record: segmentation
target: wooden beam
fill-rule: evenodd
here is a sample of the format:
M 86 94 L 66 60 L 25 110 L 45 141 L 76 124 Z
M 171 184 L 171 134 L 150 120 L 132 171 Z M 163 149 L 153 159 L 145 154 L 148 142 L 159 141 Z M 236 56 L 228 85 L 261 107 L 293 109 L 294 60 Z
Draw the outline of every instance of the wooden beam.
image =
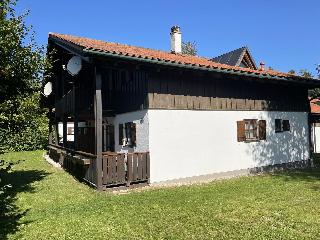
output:
M 78 124 L 79 120 L 78 107 L 78 99 L 76 98 L 77 94 L 77 89 L 74 84 L 73 86 L 73 90 L 74 94 L 73 93 L 74 113 L 74 150 L 77 151 L 78 149 L 78 143 L 79 131 Z
M 96 172 L 96 185 L 98 190 L 102 190 L 102 104 L 101 87 L 102 83 L 101 82 L 101 74 L 97 68 L 96 66 L 95 71 L 95 94 L 94 98 L 95 126 L 95 143 L 96 147 L 95 151 L 96 155 L 96 162 L 95 166 Z
M 67 119 L 68 121 L 67 115 L 64 115 L 63 118 L 63 145 L 64 147 L 68 147 L 67 144 Z
M 48 140 L 49 144 L 52 144 L 53 135 L 53 131 L 52 124 L 53 123 L 52 118 L 52 110 L 50 107 L 49 112 L 49 133 Z
M 58 126 L 58 122 L 55 118 L 54 124 L 55 136 L 54 135 L 55 141 L 55 145 L 59 145 L 59 139 Z

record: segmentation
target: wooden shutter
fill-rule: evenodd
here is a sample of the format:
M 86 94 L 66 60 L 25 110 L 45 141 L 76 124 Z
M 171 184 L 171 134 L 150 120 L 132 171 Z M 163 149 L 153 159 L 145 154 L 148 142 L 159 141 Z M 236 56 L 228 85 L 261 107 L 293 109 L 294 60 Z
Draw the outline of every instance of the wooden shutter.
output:
M 275 119 L 275 132 L 281 132 L 282 130 L 282 125 L 281 124 L 282 120 L 280 119 Z
M 238 142 L 241 142 L 246 140 L 245 133 L 245 121 L 237 121 L 237 138 Z
M 130 126 L 130 131 L 131 139 L 132 147 L 136 146 L 136 123 L 131 123 Z
M 123 139 L 123 124 L 119 124 L 119 145 L 122 145 Z
M 266 121 L 264 120 L 260 120 L 258 121 L 259 135 L 259 140 L 266 140 Z
M 289 120 L 282 120 L 282 127 L 283 131 L 290 131 L 290 124 Z

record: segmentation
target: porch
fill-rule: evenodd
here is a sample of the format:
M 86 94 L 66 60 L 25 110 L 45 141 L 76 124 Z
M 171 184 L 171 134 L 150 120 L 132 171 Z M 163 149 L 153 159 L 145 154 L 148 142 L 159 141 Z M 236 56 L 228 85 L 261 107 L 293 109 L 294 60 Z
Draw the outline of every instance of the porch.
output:
M 50 158 L 57 162 L 67 171 L 73 175 L 78 179 L 84 181 L 100 190 L 106 190 L 115 187 L 134 187 L 146 185 L 150 183 L 150 161 L 149 152 L 120 153 L 108 152 L 102 152 L 102 162 L 98 161 L 96 155 L 67 148 L 53 144 L 49 144 L 48 149 L 48 154 Z
M 64 63 L 63 59 L 69 57 L 65 50 L 59 48 L 59 54 L 58 58 L 63 60 L 56 65 L 56 79 L 53 81 L 54 85 L 55 93 L 48 98 L 49 106 L 49 139 L 48 154 L 54 161 L 59 162 L 62 167 L 79 179 L 85 181 L 99 190 L 105 190 L 114 187 L 127 187 L 142 186 L 150 183 L 150 159 L 148 149 L 139 149 L 135 147 L 133 133 L 129 136 L 127 132 L 128 128 L 123 127 L 123 133 L 117 144 L 125 147 L 125 153 L 116 153 L 115 148 L 115 128 L 122 126 L 130 126 L 126 123 L 122 124 L 112 122 L 116 114 L 128 111 L 126 107 L 130 105 L 122 101 L 124 95 L 123 90 L 120 85 L 121 81 L 115 81 L 119 76 L 121 72 L 117 70 L 101 67 L 105 63 L 91 62 L 84 62 L 83 67 L 80 74 L 76 76 L 70 76 L 64 71 L 59 71 L 60 66 Z M 131 131 L 135 130 L 133 123 Z M 125 75 L 125 81 L 127 81 L 127 75 Z

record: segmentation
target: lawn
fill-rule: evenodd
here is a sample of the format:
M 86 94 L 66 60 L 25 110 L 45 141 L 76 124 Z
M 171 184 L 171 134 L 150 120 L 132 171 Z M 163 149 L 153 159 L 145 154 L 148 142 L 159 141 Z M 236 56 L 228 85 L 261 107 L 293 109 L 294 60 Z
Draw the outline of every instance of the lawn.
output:
M 1 159 L 14 161 L 25 160 L 14 166 L 13 171 L 5 179 L 13 185 L 12 190 L 6 200 L 1 202 L 2 208 L 5 203 L 12 209 L 0 220 L 0 239 L 320 239 L 320 169 L 285 172 L 276 174 L 251 177 L 244 177 L 228 180 L 218 181 L 202 185 L 140 191 L 135 191 L 125 194 L 115 194 L 103 192 L 97 192 L 84 184 L 77 181 L 64 171 L 56 169 L 43 160 L 41 150 L 32 152 L 9 153 L 1 156 Z

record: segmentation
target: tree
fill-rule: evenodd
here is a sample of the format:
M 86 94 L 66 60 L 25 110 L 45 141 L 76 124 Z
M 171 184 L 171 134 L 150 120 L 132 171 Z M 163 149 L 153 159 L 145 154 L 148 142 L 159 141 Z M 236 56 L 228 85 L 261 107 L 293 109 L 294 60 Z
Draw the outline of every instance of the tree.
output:
M 31 26 L 27 26 L 24 20 L 28 12 L 18 16 L 15 11 L 16 0 L 4 0 L 0 2 L 0 97 L 0 151 L 32 150 L 38 148 L 42 148 L 46 145 L 47 133 L 47 121 L 46 112 L 39 107 L 40 102 L 42 81 L 44 71 L 51 67 L 45 56 L 45 51 L 44 47 L 39 47 L 35 41 L 35 35 Z
M 313 78 L 313 74 L 312 76 L 311 72 L 309 72 L 309 71 L 305 69 L 301 69 L 299 72 L 300 76 L 307 78 Z
M 182 53 L 185 54 L 195 56 L 197 55 L 197 45 L 195 41 L 192 42 L 188 41 L 186 42 L 182 42 Z
M 320 89 L 318 88 L 310 90 L 309 89 L 309 94 L 310 100 L 312 100 L 320 97 Z M 313 77 L 312 73 L 305 69 L 303 69 L 299 71 L 300 75 L 301 76 L 307 78 L 314 78 L 314 75 Z
M 290 74 L 294 74 L 295 75 L 296 74 L 295 70 L 292 69 L 287 72 Z

